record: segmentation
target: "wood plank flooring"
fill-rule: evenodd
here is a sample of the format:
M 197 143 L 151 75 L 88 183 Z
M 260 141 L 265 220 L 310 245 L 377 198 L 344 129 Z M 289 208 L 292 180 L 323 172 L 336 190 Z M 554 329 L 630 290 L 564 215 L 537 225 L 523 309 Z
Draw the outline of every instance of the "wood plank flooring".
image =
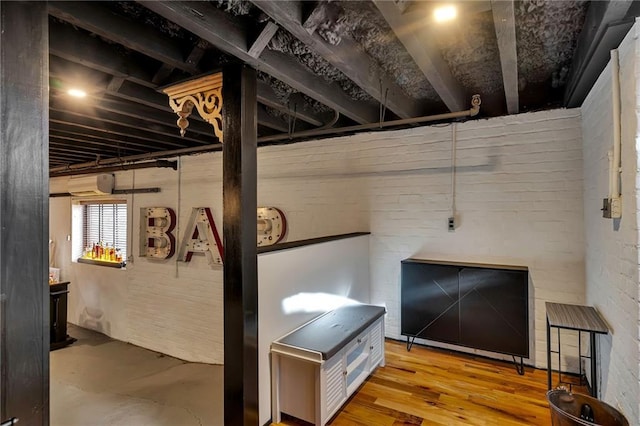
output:
M 351 425 L 383 426 L 400 425 L 475 425 L 480 426 L 551 425 L 549 406 L 546 400 L 546 371 L 525 367 L 525 375 L 519 376 L 511 363 L 491 360 L 453 352 L 414 345 L 411 351 L 407 352 L 404 342 L 387 340 L 385 344 L 386 356 L 386 367 L 378 368 L 343 407 L 330 423 L 334 426 Z M 306 425 L 306 423 L 287 416 L 280 425 Z

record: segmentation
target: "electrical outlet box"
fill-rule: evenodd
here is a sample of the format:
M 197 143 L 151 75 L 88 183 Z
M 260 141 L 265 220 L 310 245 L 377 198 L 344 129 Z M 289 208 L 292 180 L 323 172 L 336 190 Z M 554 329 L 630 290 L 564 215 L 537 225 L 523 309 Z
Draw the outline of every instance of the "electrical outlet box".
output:
M 453 217 L 449 217 L 448 220 L 448 231 L 453 232 L 451 231 L 455 231 L 455 218 Z
M 611 218 L 611 204 L 609 199 L 608 198 L 604 198 L 603 201 L 603 206 L 601 210 L 603 213 L 603 218 Z

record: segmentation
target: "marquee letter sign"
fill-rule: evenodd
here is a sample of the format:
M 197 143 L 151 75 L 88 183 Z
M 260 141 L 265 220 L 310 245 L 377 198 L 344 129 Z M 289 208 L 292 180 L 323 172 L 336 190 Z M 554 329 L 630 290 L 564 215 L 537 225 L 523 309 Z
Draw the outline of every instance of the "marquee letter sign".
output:
M 204 207 L 202 208 L 193 208 L 184 236 L 183 240 L 180 246 L 179 259 L 186 262 L 190 261 L 194 253 L 201 253 L 205 254 L 208 260 L 209 264 L 222 264 L 223 260 L 223 248 L 216 226 L 209 208 Z
M 141 208 L 140 213 L 141 222 L 140 243 L 140 256 L 145 257 L 159 259 L 167 259 L 173 256 L 175 252 L 175 238 L 172 233 L 176 224 L 176 215 L 172 208 L 156 207 L 150 208 Z
M 173 256 L 176 250 L 176 240 L 173 234 L 177 224 L 176 214 L 173 209 L 165 207 L 146 207 L 140 209 L 140 243 L 139 256 L 154 259 L 167 259 Z M 223 264 L 223 246 L 210 209 L 205 207 L 193 208 L 193 209 L 179 249 L 178 259 L 189 263 L 194 253 L 200 253 L 206 256 L 209 264 Z M 267 246 L 276 244 L 283 240 L 287 231 L 287 222 L 284 214 L 280 209 L 273 207 L 257 207 L 257 246 Z
M 257 243 L 258 247 L 272 245 L 281 241 L 284 237 L 286 233 L 286 219 L 284 213 L 279 209 L 272 207 L 258 207 L 257 212 Z

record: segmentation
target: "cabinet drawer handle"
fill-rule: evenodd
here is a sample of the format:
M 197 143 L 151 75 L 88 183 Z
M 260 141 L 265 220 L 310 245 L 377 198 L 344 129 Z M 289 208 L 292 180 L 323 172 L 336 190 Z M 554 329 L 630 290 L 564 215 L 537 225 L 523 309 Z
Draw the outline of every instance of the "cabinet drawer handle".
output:
M 358 337 L 357 342 L 359 345 L 362 341 L 362 339 L 360 338 L 359 339 Z
M 343 373 L 343 376 L 347 376 L 347 371 L 343 371 L 342 375 Z
M 369 349 L 372 350 L 374 349 L 374 347 L 372 344 Z

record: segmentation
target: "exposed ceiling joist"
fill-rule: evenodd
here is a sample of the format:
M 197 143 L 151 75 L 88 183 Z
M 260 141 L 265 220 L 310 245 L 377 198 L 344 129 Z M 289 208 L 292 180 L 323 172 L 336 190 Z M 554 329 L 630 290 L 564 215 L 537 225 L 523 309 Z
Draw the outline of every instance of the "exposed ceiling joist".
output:
M 107 133 L 102 130 L 91 129 L 86 126 L 75 125 L 71 123 L 54 120 L 50 122 L 50 134 L 79 141 L 88 141 L 95 145 L 99 145 L 109 147 L 119 145 L 127 149 L 134 149 L 139 148 L 145 151 L 149 151 L 154 146 L 153 142 L 138 139 L 138 138 Z
M 372 0 L 396 35 L 447 107 L 452 111 L 461 111 L 467 107 L 467 103 L 464 89 L 455 79 L 441 54 L 420 13 L 407 13 L 403 14 L 393 1 L 382 0 Z
M 259 106 L 257 110 L 258 121 L 260 125 L 264 126 L 277 131 L 284 133 L 288 132 L 288 128 L 287 124 L 282 120 L 272 116 L 267 113 L 264 108 Z
M 630 0 L 611 0 L 609 1 L 599 1 L 591 2 L 587 14 L 573 57 L 571 69 L 565 91 L 565 104 L 569 107 L 579 107 L 586 97 L 589 91 L 608 62 L 610 57 L 609 51 L 617 47 L 633 24 L 633 20 L 623 21 L 634 2 Z
M 175 68 L 168 64 L 161 64 L 154 75 L 151 82 L 157 85 L 162 85 L 170 76 L 173 72 Z
M 247 31 L 239 22 L 229 15 L 207 3 L 178 1 L 174 2 L 151 2 L 139 2 L 144 6 L 193 33 L 220 49 L 240 59 L 251 66 L 276 78 L 325 105 L 337 110 L 344 115 L 359 123 L 370 123 L 378 120 L 378 108 L 374 106 L 353 100 L 336 85 L 327 82 L 321 77 L 315 75 L 300 63 L 283 53 L 266 50 L 256 59 L 248 53 Z
M 118 124 L 108 123 L 96 118 L 87 118 L 71 112 L 50 110 L 50 122 L 52 123 L 69 125 L 78 129 L 86 129 L 109 134 L 113 136 L 117 136 L 117 139 L 124 138 L 134 138 L 141 141 L 150 142 L 156 146 L 164 145 L 168 147 L 183 147 L 186 143 L 197 144 L 204 143 L 197 140 L 181 142 L 170 136 L 160 137 L 156 134 Z
M 96 102 L 90 107 L 99 110 L 109 111 L 142 119 L 164 125 L 173 125 L 178 118 L 170 108 L 167 96 L 148 87 L 143 86 L 114 77 L 107 83 L 101 82 L 105 76 L 93 75 L 91 69 L 82 70 L 76 67 L 74 75 L 80 80 L 93 82 L 91 86 L 94 94 L 99 95 L 106 93 L 115 97 L 129 101 L 135 104 L 121 103 L 121 110 L 116 110 L 106 102 Z M 53 55 L 50 59 L 50 75 L 64 81 L 70 81 L 69 76 L 66 71 L 70 66 L 64 60 Z M 214 137 L 213 128 L 196 114 L 189 121 L 189 130 L 194 133 Z M 265 115 L 259 117 L 259 124 L 272 128 L 277 124 L 273 117 Z M 180 137 L 177 126 L 172 133 L 172 136 Z M 153 108 L 160 111 L 154 112 L 146 107 Z
M 278 30 L 279 26 L 269 21 L 262 29 L 258 35 L 255 41 L 253 42 L 248 50 L 248 54 L 255 58 L 259 57 Z
M 115 77 L 114 75 L 108 83 L 106 89 L 107 92 L 118 92 L 124 83 L 125 79 L 121 77 Z
M 86 149 L 98 151 L 98 153 L 109 151 L 117 153 L 121 151 L 125 153 L 139 153 L 146 152 L 149 150 L 138 147 L 134 147 L 130 145 L 120 144 L 106 143 L 102 140 L 97 141 L 93 138 L 86 136 L 75 135 L 60 131 L 54 131 L 52 128 L 50 136 L 50 143 L 63 143 L 65 147 L 77 147 L 81 149 Z
M 173 73 L 175 69 L 174 67 L 168 64 L 163 63 L 158 69 L 153 77 L 152 82 L 153 84 L 160 85 L 167 84 L 169 78 Z M 186 63 L 191 65 L 197 67 L 200 61 L 205 53 L 205 47 L 206 43 L 198 43 L 191 51 L 187 56 L 185 60 Z
M 56 22 L 51 22 L 50 53 L 56 57 L 114 76 L 105 90 L 113 95 L 172 113 L 166 96 L 154 90 L 147 90 L 138 85 L 153 89 L 157 88 L 158 84 L 152 82 L 152 75 L 129 61 L 112 45 L 97 38 L 80 35 L 70 27 Z M 258 102 L 288 114 L 293 113 L 277 97 L 271 87 L 266 83 L 258 81 Z M 300 107 L 296 112 L 297 117 L 315 126 L 320 126 L 324 124 L 323 117 Z M 203 52 L 202 46 L 198 45 L 192 51 L 186 61 L 195 63 L 199 62 L 198 55 Z M 66 65 L 54 58 L 52 60 L 54 71 L 63 72 Z M 125 80 L 136 84 L 127 84 Z
M 494 24 L 500 56 L 500 60 L 507 108 L 509 114 L 515 114 L 519 112 L 518 73 L 515 22 L 515 9 L 513 0 L 492 0 L 491 3 Z
M 50 104 L 52 108 L 57 109 L 80 110 L 87 110 L 95 113 L 99 115 L 104 112 L 122 115 L 129 122 L 138 122 L 141 127 L 146 123 L 151 123 L 160 126 L 170 126 L 178 120 L 175 114 L 157 109 L 151 108 L 145 105 L 131 103 L 105 97 L 90 97 L 86 98 L 81 102 L 73 102 L 65 100 L 66 94 L 57 93 L 53 92 L 50 97 Z M 197 134 L 206 137 L 210 137 L 212 142 L 216 141 L 211 126 L 203 121 L 191 120 L 188 128 L 191 133 Z M 172 137 L 178 134 L 174 127 L 170 127 Z
M 75 63 L 118 77 L 125 78 L 138 84 L 151 85 L 152 74 L 138 65 L 135 61 L 131 60 L 113 45 L 103 41 L 99 38 L 82 35 L 72 27 L 55 21 L 49 21 L 49 53 L 66 60 Z
M 49 141 L 49 149 L 52 151 L 61 153 L 82 154 L 86 155 L 88 154 L 93 156 L 101 154 L 106 151 L 104 147 L 95 147 L 83 145 L 69 143 L 69 141 L 64 139 L 57 138 L 52 136 Z M 115 148 L 111 149 L 107 148 L 106 150 L 111 150 L 113 155 L 117 155 L 117 149 Z M 74 149 L 74 145 L 76 148 Z
M 405 94 L 393 79 L 353 40 L 346 36 L 342 36 L 340 42 L 334 45 L 329 43 L 316 32 L 310 33 L 303 25 L 303 3 L 298 1 L 275 1 L 252 0 L 253 3 L 299 40 L 304 43 L 313 51 L 339 70 L 363 90 L 390 110 L 402 118 L 409 118 L 423 115 L 426 111 L 421 103 Z
M 183 57 L 182 48 L 177 40 L 173 40 L 150 28 L 136 24 L 114 14 L 107 8 L 95 2 L 49 2 L 49 13 L 58 18 L 120 44 L 132 50 L 143 52 L 147 55 L 161 62 L 193 74 L 197 74 L 201 72 L 198 67 L 186 62 Z

